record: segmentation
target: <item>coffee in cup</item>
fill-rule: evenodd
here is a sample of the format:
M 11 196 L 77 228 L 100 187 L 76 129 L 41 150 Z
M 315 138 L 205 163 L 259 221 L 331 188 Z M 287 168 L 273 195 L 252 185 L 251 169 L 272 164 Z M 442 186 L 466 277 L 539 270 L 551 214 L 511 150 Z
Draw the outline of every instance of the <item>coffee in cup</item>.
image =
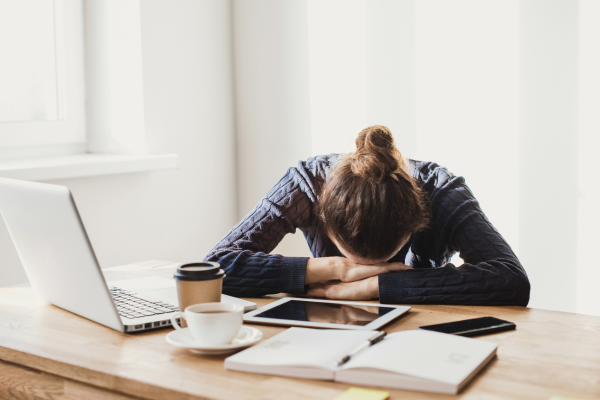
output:
M 225 273 L 217 262 L 196 262 L 182 265 L 178 267 L 174 277 L 176 284 L 180 311 L 184 311 L 188 306 L 196 304 L 220 302 L 221 298 L 223 280 Z M 186 321 L 181 321 L 183 327 L 186 327 Z
M 173 315 L 171 320 L 173 325 L 176 329 L 182 329 L 177 323 L 177 318 L 187 321 L 189 331 L 199 346 L 215 346 L 233 343 L 233 339 L 237 336 L 243 323 L 244 306 L 227 303 L 206 303 L 192 305 L 187 307 L 184 312 L 180 312 Z

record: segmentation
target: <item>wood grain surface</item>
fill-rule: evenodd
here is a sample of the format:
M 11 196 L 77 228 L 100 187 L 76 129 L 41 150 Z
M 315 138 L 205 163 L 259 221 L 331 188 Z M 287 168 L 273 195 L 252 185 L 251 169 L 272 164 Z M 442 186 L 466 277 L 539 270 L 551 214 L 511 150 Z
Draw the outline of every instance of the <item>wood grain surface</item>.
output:
M 79 382 L 13 364 L 0 361 L 0 399 L 36 400 L 41 399 L 98 400 L 102 399 L 109 400 L 134 400 L 139 398 L 124 395 Z
M 0 399 L 62 399 L 85 398 L 127 399 L 132 397 L 147 399 L 316 399 L 331 400 L 351 386 L 347 384 L 226 371 L 222 364 L 227 355 L 205 356 L 167 345 L 164 336 L 172 330 L 167 329 L 131 334 L 120 333 L 46 303 L 35 296 L 30 288 L 2 288 L 0 294 Z M 480 338 L 498 343 L 498 356 L 463 392 L 456 396 L 385 389 L 391 393 L 391 399 L 535 399 L 546 400 L 554 395 L 600 400 L 600 318 L 596 317 L 518 307 L 493 307 L 421 305 L 413 307 L 408 314 L 383 328 L 388 332 L 415 329 L 421 326 L 483 316 L 493 316 L 515 322 L 518 330 L 487 335 Z M 105 271 L 107 280 L 128 279 L 143 276 L 173 277 L 171 268 L 131 271 Z M 283 331 L 284 327 L 253 325 L 263 331 L 265 339 Z M 262 306 L 282 296 L 250 299 Z

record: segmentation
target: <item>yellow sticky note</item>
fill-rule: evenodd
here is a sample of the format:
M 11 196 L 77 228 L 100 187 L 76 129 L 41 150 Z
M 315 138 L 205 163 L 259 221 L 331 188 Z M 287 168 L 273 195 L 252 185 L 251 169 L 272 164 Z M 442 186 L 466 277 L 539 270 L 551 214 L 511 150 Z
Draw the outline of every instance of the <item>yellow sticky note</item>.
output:
M 338 396 L 333 400 L 384 400 L 388 398 L 389 394 L 388 392 L 373 390 L 364 389 L 356 388 L 350 388 L 343 393 L 339 396 Z

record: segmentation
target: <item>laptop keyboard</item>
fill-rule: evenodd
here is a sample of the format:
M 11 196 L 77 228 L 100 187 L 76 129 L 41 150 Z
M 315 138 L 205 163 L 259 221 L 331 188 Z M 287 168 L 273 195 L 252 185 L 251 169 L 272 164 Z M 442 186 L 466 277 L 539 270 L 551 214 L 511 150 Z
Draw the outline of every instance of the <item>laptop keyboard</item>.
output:
M 130 319 L 139 318 L 143 317 L 170 313 L 178 311 L 180 307 L 164 302 L 151 302 L 138 297 L 133 292 L 115 287 L 110 287 L 110 292 L 117 309 L 120 316 Z

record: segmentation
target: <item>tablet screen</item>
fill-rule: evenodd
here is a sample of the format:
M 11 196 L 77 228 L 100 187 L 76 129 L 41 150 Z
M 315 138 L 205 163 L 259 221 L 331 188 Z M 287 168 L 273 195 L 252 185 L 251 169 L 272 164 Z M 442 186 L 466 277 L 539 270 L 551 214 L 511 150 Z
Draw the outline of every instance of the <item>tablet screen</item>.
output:
M 307 301 L 291 300 L 254 316 L 255 317 L 278 319 L 298 321 L 303 321 L 349 325 L 354 325 L 365 326 L 382 316 L 394 310 L 394 308 L 377 305 L 364 305 L 342 304 L 328 303 Z

